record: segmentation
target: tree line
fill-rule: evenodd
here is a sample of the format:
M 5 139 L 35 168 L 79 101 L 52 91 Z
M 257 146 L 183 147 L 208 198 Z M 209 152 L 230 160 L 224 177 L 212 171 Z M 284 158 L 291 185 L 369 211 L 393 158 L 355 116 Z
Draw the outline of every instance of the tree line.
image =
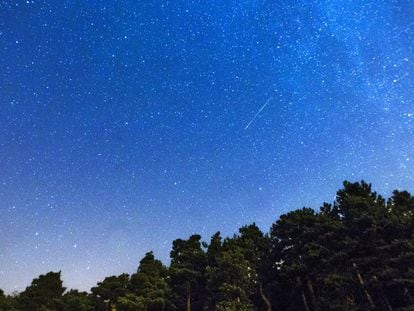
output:
M 148 252 L 140 262 L 136 273 L 107 277 L 91 289 L 90 293 L 68 290 L 63 287 L 60 272 L 50 272 L 37 278 L 20 294 L 9 296 L 0 291 L 0 310 L 60 310 L 98 311 L 115 310 L 121 311 L 144 310 L 150 311 L 189 310 L 241 311 L 248 310 L 297 310 L 312 311 L 335 310 L 414 310 L 414 197 L 406 191 L 394 191 L 388 201 L 373 191 L 370 184 L 363 181 L 358 183 L 344 182 L 333 203 L 324 203 L 318 211 L 310 208 L 302 208 L 283 215 L 272 225 L 268 233 L 263 233 L 256 224 L 244 226 L 232 237 L 223 238 L 219 232 L 215 233 L 206 244 L 198 234 L 173 241 L 171 253 L 171 262 L 168 267 L 154 257 L 153 252 Z

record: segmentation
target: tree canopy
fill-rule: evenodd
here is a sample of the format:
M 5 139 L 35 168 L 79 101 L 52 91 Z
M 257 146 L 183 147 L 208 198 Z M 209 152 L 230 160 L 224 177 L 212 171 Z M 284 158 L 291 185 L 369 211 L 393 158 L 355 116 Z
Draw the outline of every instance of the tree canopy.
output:
M 220 232 L 215 233 L 208 242 L 203 242 L 200 235 L 195 234 L 186 239 L 177 239 L 172 242 L 171 262 L 168 268 L 149 251 L 141 261 L 135 273 L 107 277 L 92 288 L 90 293 L 73 290 L 66 291 L 63 285 L 60 272 L 50 272 L 37 278 L 20 294 L 9 296 L 0 290 L 0 310 L 57 311 L 78 310 L 82 311 L 103 310 L 118 310 L 122 311 L 143 310 L 152 311 L 187 310 L 241 311 L 248 310 L 297 310 L 312 311 L 335 310 L 414 310 L 414 197 L 407 191 L 394 191 L 388 201 L 373 191 L 370 184 L 363 182 L 344 182 L 333 203 L 323 203 L 320 209 L 304 208 L 288 212 L 273 223 L 268 233 L 263 233 L 256 224 L 244 226 L 233 237 L 222 237 Z

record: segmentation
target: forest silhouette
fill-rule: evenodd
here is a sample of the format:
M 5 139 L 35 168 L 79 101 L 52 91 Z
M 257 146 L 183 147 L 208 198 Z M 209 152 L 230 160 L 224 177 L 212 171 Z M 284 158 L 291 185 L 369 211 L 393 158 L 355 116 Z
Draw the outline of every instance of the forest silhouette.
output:
M 148 252 L 140 262 L 136 273 L 107 277 L 88 292 L 64 289 L 60 272 L 50 272 L 35 278 L 23 292 L 7 296 L 0 290 L 0 310 L 55 311 L 77 310 L 81 311 L 104 310 L 130 311 L 135 310 L 159 311 L 164 310 L 215 310 L 219 311 L 254 310 L 303 310 L 307 311 L 344 310 L 414 310 L 414 197 L 406 191 L 394 191 L 388 201 L 373 191 L 371 185 L 363 181 L 354 183 L 345 181 L 333 203 L 323 203 L 319 210 L 304 208 L 289 212 L 281 216 L 271 227 L 269 233 L 263 233 L 256 224 L 243 226 L 235 236 L 223 238 L 219 232 L 215 233 L 208 242 L 203 242 L 201 235 L 195 234 L 186 239 L 173 240 L 170 256 L 172 261 L 168 267 L 154 257 L 153 252 Z

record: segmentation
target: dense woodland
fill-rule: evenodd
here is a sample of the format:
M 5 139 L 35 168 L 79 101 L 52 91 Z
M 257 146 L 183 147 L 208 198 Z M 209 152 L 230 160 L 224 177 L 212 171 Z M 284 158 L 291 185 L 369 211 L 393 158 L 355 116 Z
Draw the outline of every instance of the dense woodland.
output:
M 50 272 L 33 280 L 31 285 L 18 295 L 6 296 L 0 291 L 0 310 L 77 310 L 84 311 L 117 310 L 121 311 L 144 310 L 152 311 L 159 310 L 299 310 L 309 311 L 320 310 L 414 310 L 414 197 L 406 191 L 394 191 L 391 198 L 386 200 L 371 189 L 371 185 L 364 182 L 356 183 L 344 182 L 343 188 L 337 192 L 336 200 L 331 204 L 324 203 L 318 212 L 310 208 L 304 208 L 282 215 L 265 234 L 254 224 L 240 228 L 239 233 L 230 238 L 222 238 L 219 231 L 213 235 L 208 243 L 202 241 L 201 236 L 196 234 L 185 240 L 177 238 L 172 245 L 170 266 L 166 267 L 149 252 L 140 262 L 136 273 L 107 277 L 91 289 L 90 293 L 68 290 L 63 287 L 60 272 Z

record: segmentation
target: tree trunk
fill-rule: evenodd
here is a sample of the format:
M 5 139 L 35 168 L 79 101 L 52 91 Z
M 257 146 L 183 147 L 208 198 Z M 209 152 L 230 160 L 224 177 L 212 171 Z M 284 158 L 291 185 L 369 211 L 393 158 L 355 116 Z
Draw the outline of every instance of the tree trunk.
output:
M 371 308 L 374 309 L 375 307 L 375 305 L 373 301 L 371 296 L 368 291 L 365 287 L 365 284 L 361 274 L 359 272 L 355 263 L 353 263 L 353 267 L 355 268 L 358 279 L 360 286 L 364 293 L 368 301 Z
M 187 282 L 187 286 L 186 303 L 186 311 L 191 311 L 191 286 L 189 282 Z
M 259 289 L 261 297 L 265 303 L 267 307 L 267 311 L 272 311 L 272 308 L 270 300 L 266 297 L 263 291 L 262 284 L 261 282 L 259 285 Z
M 303 285 L 301 280 L 299 276 L 296 279 L 297 283 L 299 286 L 301 293 L 302 300 L 306 311 L 310 311 L 305 294 L 304 290 L 303 289 Z
M 312 303 L 313 305 L 313 309 L 314 311 L 318 311 L 316 300 L 315 294 L 314 293 L 314 289 L 312 283 L 310 279 L 307 280 L 307 285 L 311 298 Z

